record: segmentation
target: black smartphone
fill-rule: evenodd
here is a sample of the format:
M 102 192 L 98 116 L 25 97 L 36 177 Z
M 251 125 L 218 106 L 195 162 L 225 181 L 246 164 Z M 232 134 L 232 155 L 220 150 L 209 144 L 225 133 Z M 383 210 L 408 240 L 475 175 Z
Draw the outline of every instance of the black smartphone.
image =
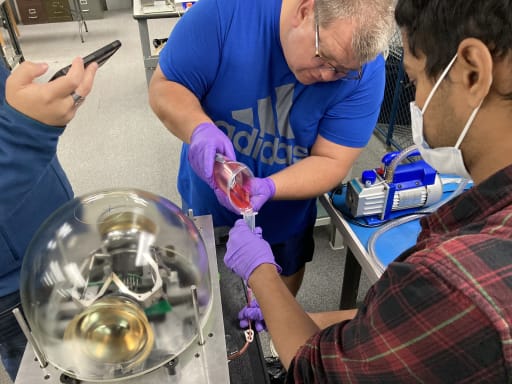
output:
M 104 64 L 121 46 L 121 42 L 119 40 L 115 40 L 88 55 L 83 58 L 84 67 L 87 67 L 90 63 L 95 62 L 100 66 Z M 68 65 L 58 71 L 51 77 L 49 81 L 55 80 L 56 79 L 67 74 L 71 66 L 72 65 Z

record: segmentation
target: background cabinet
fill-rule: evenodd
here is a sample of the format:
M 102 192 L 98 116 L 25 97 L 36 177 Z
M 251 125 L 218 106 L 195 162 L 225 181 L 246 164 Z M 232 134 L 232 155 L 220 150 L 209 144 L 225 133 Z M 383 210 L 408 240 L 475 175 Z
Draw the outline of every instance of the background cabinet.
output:
M 84 19 L 88 20 L 93 19 L 99 19 L 103 18 L 103 11 L 104 13 L 103 6 L 99 0 L 78 0 L 79 6 Z
M 44 23 L 48 22 L 48 18 L 46 12 L 44 4 L 41 0 L 17 0 L 18 9 L 21 21 L 24 24 L 31 24 Z
M 16 0 L 18 10 L 20 19 L 23 24 L 32 24 L 58 22 L 79 20 L 79 13 L 74 10 L 79 6 L 83 19 L 98 19 L 103 18 L 103 6 L 100 0 Z
M 71 12 L 70 6 L 68 0 L 42 0 L 48 17 L 48 22 L 72 21 Z

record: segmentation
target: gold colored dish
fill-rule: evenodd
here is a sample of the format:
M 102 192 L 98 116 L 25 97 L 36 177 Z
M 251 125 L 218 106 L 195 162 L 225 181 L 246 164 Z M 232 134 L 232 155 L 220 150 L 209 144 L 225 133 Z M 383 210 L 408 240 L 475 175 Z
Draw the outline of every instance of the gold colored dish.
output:
M 91 363 L 104 364 L 123 364 L 124 368 L 134 367 L 144 361 L 152 350 L 154 339 L 153 331 L 143 310 L 131 300 L 121 296 L 107 296 L 94 303 L 83 312 L 75 316 L 65 329 L 64 340 L 72 343 L 81 356 L 77 358 L 87 358 Z

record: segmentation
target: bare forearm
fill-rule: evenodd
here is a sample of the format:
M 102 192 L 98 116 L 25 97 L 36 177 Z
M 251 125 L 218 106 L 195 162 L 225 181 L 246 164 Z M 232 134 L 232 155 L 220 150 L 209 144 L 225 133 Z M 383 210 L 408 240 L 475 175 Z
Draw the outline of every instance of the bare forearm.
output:
M 182 85 L 175 82 L 168 81 L 158 66 L 153 76 L 149 88 L 149 96 L 150 106 L 169 131 L 179 138 L 183 141 L 189 143 L 193 131 L 200 123 L 212 121 L 204 112 L 197 98 L 192 92 Z
M 320 329 L 324 329 L 332 325 L 337 324 L 341 322 L 346 320 L 350 320 L 354 318 L 357 312 L 357 309 L 352 309 L 348 310 L 344 310 L 324 312 L 312 313 L 307 313 L 311 318 Z
M 317 156 L 311 156 L 271 176 L 276 186 L 276 193 L 273 199 L 286 200 L 292 200 L 314 198 L 332 189 L 341 182 L 348 171 L 340 171 L 336 162 L 330 159 Z
M 272 178 L 276 186 L 276 193 L 273 199 L 304 199 L 316 197 L 332 189 L 342 182 L 349 172 L 353 164 L 361 152 L 363 148 L 355 148 L 339 145 L 329 141 L 318 135 L 309 157 L 303 159 L 281 171 L 273 175 Z
M 268 264 L 262 264 L 253 272 L 249 279 L 249 284 L 257 299 L 263 314 L 267 326 L 284 368 L 288 368 L 299 347 L 303 345 L 310 337 L 319 331 L 319 328 L 300 306 L 284 284 L 278 274 L 274 265 Z

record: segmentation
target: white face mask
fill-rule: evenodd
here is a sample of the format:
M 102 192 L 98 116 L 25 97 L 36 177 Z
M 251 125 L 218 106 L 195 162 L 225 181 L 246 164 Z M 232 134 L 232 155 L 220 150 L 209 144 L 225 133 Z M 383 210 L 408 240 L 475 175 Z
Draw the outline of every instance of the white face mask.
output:
M 426 100 L 422 110 L 418 107 L 414 101 L 410 103 L 411 122 L 413 141 L 418 147 L 420 153 L 424 160 L 440 173 L 455 174 L 468 179 L 472 179 L 464 164 L 463 157 L 459 147 L 474 119 L 483 101 L 473 110 L 454 147 L 448 147 L 430 148 L 423 135 L 423 115 L 435 92 L 455 62 L 457 55 L 455 55 L 442 73 Z

